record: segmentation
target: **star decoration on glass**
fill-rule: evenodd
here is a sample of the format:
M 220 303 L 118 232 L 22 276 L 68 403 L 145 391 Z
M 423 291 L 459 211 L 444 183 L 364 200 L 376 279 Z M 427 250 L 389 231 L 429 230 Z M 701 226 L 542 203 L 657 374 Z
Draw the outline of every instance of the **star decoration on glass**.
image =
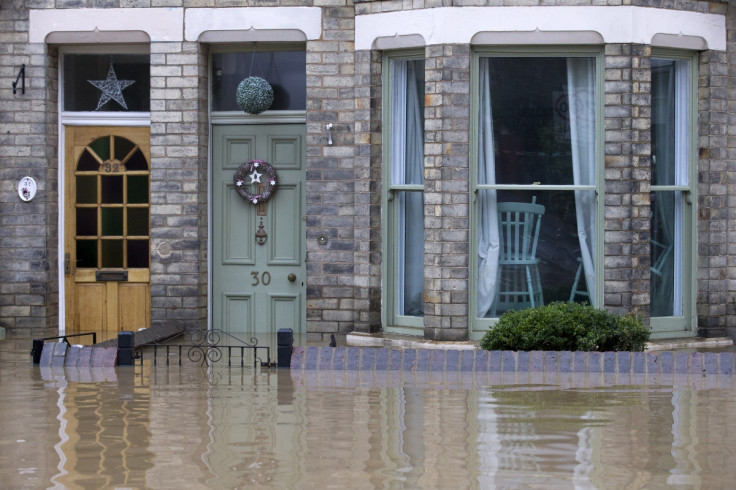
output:
M 263 175 L 254 170 L 252 174 L 250 174 L 251 182 L 249 183 L 261 183 L 260 178 Z
M 88 82 L 97 88 L 102 91 L 96 110 L 100 110 L 101 107 L 111 100 L 113 100 L 127 110 L 128 109 L 121 91 L 136 82 L 132 80 L 118 80 L 111 61 L 109 65 L 107 79 L 103 80 L 88 80 Z

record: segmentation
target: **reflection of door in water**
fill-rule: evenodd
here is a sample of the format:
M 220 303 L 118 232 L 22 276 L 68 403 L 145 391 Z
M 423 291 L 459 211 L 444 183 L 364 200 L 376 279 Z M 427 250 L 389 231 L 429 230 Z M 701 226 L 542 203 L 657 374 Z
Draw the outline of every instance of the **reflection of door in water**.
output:
M 124 330 L 134 331 L 150 325 L 149 213 L 150 141 L 149 128 L 85 127 L 67 127 L 65 131 L 65 285 L 66 332 L 91 331 L 112 333 Z
M 304 192 L 305 126 L 300 124 L 285 125 L 241 126 L 217 126 L 213 128 L 212 213 L 212 291 L 211 304 L 213 328 L 235 333 L 272 333 L 282 328 L 291 328 L 296 333 L 303 333 L 306 320 L 305 294 L 306 290 L 304 255 L 305 225 L 302 218 L 305 198 Z M 251 160 L 264 160 L 274 168 L 277 174 L 277 189 L 268 202 L 257 205 L 247 202 L 236 192 L 233 177 L 239 166 Z M 249 186 L 249 192 L 255 193 L 257 184 L 251 184 L 248 178 L 243 185 Z M 261 245 L 256 235 L 260 229 Z M 265 172 L 260 181 L 265 184 Z

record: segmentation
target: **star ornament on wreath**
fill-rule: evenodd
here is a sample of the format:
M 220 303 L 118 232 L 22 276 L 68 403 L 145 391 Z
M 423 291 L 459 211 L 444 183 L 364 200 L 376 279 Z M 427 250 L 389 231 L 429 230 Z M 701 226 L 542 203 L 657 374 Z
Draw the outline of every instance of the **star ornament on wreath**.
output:
M 276 190 L 277 186 L 277 174 L 275 169 L 268 163 L 262 160 L 251 160 L 240 165 L 234 174 L 233 179 L 237 193 L 245 200 L 253 204 L 265 203 L 272 197 Z M 252 184 L 256 184 L 256 192 L 260 189 L 261 179 L 265 173 L 266 177 L 266 187 L 260 193 L 252 193 L 248 191 L 248 187 Z M 246 182 L 246 178 L 251 180 Z

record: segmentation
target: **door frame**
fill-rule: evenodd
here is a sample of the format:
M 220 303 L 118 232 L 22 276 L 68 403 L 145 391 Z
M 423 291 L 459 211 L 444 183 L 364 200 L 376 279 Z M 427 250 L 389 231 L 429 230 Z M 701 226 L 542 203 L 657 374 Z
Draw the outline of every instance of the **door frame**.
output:
M 66 167 L 65 154 L 65 126 L 107 126 L 130 127 L 150 127 L 151 123 L 150 112 L 98 112 L 94 111 L 82 112 L 63 111 L 64 105 L 64 55 L 72 53 L 134 53 L 149 52 L 149 45 L 115 45 L 60 47 L 58 51 L 58 92 L 57 107 L 59 108 L 57 126 L 57 182 L 58 202 L 57 225 L 58 234 L 57 247 L 58 321 L 58 328 L 60 336 L 66 334 L 66 296 L 64 262 L 65 246 L 65 208 L 66 202 L 65 198 L 66 186 L 65 171 Z
M 245 125 L 264 126 L 276 124 L 306 124 L 306 111 L 282 111 L 270 113 L 263 113 L 255 116 L 237 112 L 225 111 L 210 111 L 210 119 L 208 141 L 208 161 L 206 190 L 207 194 L 207 330 L 213 330 L 213 266 L 213 221 L 212 217 L 213 209 L 212 181 L 213 177 L 213 150 L 215 142 L 213 138 L 215 126 Z M 302 313 L 302 321 L 304 321 L 304 331 L 306 335 L 306 309 Z M 303 256 L 306 262 L 306 250 L 302 250 Z

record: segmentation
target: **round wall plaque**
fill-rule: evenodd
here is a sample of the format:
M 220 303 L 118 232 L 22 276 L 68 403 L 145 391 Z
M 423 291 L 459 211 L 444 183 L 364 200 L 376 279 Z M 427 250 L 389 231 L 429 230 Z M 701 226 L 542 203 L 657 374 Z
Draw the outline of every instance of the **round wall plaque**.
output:
M 31 177 L 26 176 L 21 179 L 18 185 L 18 191 L 19 195 L 22 200 L 27 202 L 32 200 L 35 196 L 37 191 L 37 186 L 35 180 Z

